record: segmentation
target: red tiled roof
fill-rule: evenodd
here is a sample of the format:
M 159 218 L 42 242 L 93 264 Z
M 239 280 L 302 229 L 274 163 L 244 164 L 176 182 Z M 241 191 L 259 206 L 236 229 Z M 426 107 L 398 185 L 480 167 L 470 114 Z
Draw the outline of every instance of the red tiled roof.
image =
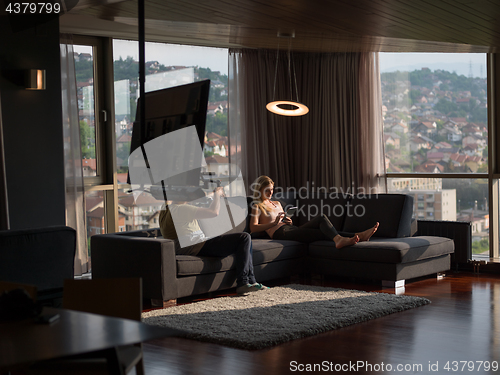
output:
M 87 212 L 87 217 L 101 218 L 104 217 L 104 209 L 103 207 L 99 207 L 94 210 L 90 212 Z
M 445 167 L 440 164 L 435 163 L 431 162 L 427 162 L 425 163 L 420 165 L 416 167 L 415 168 L 415 172 L 423 172 L 432 173 L 434 172 L 436 168 L 441 172 L 443 172 Z
M 221 156 L 217 154 L 214 155 L 206 158 L 206 163 L 209 164 L 221 164 L 228 163 L 229 158 Z
M 430 128 L 434 128 L 433 123 L 431 122 L 421 122 L 421 125 L 422 123 L 425 127 Z
M 482 161 L 482 157 L 480 156 L 474 155 L 476 156 L 469 156 L 468 161 L 474 162 L 478 163 Z
M 82 159 L 82 165 L 83 167 L 87 167 L 93 170 L 94 171 L 96 171 L 96 159 Z
M 478 147 L 478 145 L 476 144 L 472 144 L 468 143 L 466 147 L 464 147 L 464 150 L 470 150 L 472 151 L 477 149 Z
M 416 136 L 411 139 L 411 140 L 413 143 L 420 144 L 426 144 L 429 142 L 420 137 Z
M 207 138 L 207 139 L 211 140 L 212 139 L 217 139 L 222 137 L 220 135 L 213 132 L 208 132 L 206 136 Z
M 127 183 L 128 174 L 126 173 L 117 173 L 117 179 L 118 183 Z
M 457 117 L 451 118 L 450 116 L 450 120 L 451 120 L 456 123 L 467 123 L 467 119 L 462 117 L 463 118 Z
M 103 202 L 103 198 L 102 197 L 94 196 L 89 196 L 91 197 L 86 197 L 85 200 L 86 211 L 88 211 L 95 207 L 99 204 Z
M 452 146 L 452 145 L 446 142 L 440 142 L 434 146 L 439 149 L 440 148 L 451 148 Z
M 455 154 L 451 154 L 450 157 L 452 160 L 457 162 L 462 163 L 466 161 L 468 157 L 469 156 L 457 153 L 453 153 Z
M 444 153 L 442 152 L 428 152 L 427 154 L 427 158 L 430 159 L 442 159 L 444 157 Z
M 124 143 L 131 142 L 131 136 L 127 134 L 124 134 L 118 138 L 116 142 L 119 143 Z

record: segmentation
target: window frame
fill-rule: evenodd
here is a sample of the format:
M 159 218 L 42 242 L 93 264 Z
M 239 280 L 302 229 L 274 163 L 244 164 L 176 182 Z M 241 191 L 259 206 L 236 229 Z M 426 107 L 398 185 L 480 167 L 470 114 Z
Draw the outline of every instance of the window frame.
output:
M 94 100 L 94 107 L 95 135 L 96 171 L 96 176 L 90 176 L 84 177 L 84 184 L 86 188 L 98 185 L 101 185 L 105 183 L 106 170 L 105 163 L 106 158 L 104 145 L 105 143 L 104 118 L 104 107 L 103 72 L 104 69 L 102 55 L 103 57 L 103 44 L 101 38 L 75 35 L 73 38 L 73 45 L 79 45 L 92 47 L 93 60 Z
M 116 173 L 116 156 L 114 126 L 114 94 L 113 73 L 112 38 L 74 35 L 73 40 L 73 45 L 84 45 L 93 47 L 94 73 L 94 87 L 96 142 L 96 162 L 97 176 L 84 177 L 84 192 L 103 191 L 104 201 L 104 233 L 110 233 L 119 232 L 118 201 L 118 193 Z
M 500 211 L 499 206 L 500 201 L 499 197 L 500 179 L 500 150 L 496 150 L 495 146 L 500 144 L 500 133 L 498 130 L 498 125 L 500 102 L 500 95 L 496 95 L 496 88 L 500 88 L 500 59 L 496 54 L 486 53 L 487 90 L 488 116 L 488 173 L 440 173 L 438 178 L 445 179 L 484 179 L 488 181 L 489 214 L 489 227 L 490 259 L 499 259 L 500 238 L 499 235 L 500 231 L 499 224 L 500 226 L 499 215 Z M 438 174 L 426 173 L 395 173 L 391 172 L 386 174 L 386 179 L 395 178 L 436 178 Z M 421 219 L 418 215 L 416 219 Z

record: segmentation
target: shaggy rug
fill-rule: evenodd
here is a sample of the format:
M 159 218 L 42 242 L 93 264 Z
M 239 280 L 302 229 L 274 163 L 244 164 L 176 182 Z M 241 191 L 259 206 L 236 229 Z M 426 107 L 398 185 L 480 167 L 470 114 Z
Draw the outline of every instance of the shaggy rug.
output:
M 425 298 L 381 293 L 373 293 L 351 290 L 302 285 L 287 285 L 251 293 L 246 296 L 222 297 L 174 307 L 150 311 L 142 314 L 142 321 L 147 324 L 180 329 L 186 332 L 182 337 L 244 349 L 260 349 L 292 340 L 347 326 L 397 312 L 428 304 L 429 300 Z

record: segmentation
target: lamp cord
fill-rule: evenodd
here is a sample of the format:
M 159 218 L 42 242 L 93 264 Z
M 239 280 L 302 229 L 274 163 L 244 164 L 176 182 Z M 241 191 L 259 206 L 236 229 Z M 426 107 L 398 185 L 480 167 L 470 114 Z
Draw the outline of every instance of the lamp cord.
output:
M 291 95 L 290 100 L 293 101 L 293 90 L 291 70 L 291 46 L 292 40 L 291 37 L 289 41 L 288 52 L 288 69 L 289 75 L 290 93 Z M 278 66 L 279 64 L 279 48 L 280 44 L 278 40 L 278 47 L 277 52 L 275 72 L 273 92 L 273 101 L 275 101 L 276 86 Z M 298 88 L 296 75 L 295 64 L 293 64 L 294 77 L 296 93 L 296 101 L 300 103 L 298 93 Z
M 288 67 L 289 77 L 290 91 L 291 97 L 290 95 L 290 100 L 293 101 L 293 88 L 292 84 L 291 67 L 291 38 L 289 39 L 288 58 Z
M 279 38 L 278 40 L 278 44 L 277 55 L 276 62 L 275 73 L 274 82 L 273 97 L 273 101 L 275 101 L 276 82 L 277 78 L 278 65 L 279 55 Z
M 296 94 L 297 102 L 300 103 L 298 93 L 298 89 L 297 80 L 296 76 L 295 63 L 293 63 L 294 77 L 296 89 Z

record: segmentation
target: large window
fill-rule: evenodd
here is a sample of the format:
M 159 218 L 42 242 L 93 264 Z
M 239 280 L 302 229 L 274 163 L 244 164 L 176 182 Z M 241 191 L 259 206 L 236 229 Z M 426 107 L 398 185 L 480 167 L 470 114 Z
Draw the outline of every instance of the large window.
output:
M 82 165 L 85 177 L 86 201 L 86 221 L 88 237 L 110 231 L 139 230 L 159 226 L 158 218 L 162 203 L 145 192 L 135 200 L 127 183 L 128 161 L 133 123 L 135 119 L 139 91 L 138 80 L 138 43 L 133 41 L 115 40 L 110 45 L 105 38 L 75 37 L 74 56 L 77 80 L 82 159 Z M 227 85 L 228 53 L 226 49 L 172 45 L 156 43 L 146 43 L 146 92 L 194 82 L 199 80 L 210 79 L 211 83 L 204 149 L 207 164 L 215 170 L 205 171 L 223 175 L 228 168 L 227 145 Z M 110 108 L 105 108 L 105 85 L 112 85 L 114 93 L 114 113 L 110 116 Z M 104 81 L 102 72 L 113 70 L 114 82 Z M 105 55 L 114 57 L 113 67 L 104 66 Z M 114 130 L 114 145 L 109 134 Z M 114 119 L 114 126 L 109 123 L 109 119 Z
M 97 156 L 96 149 L 98 136 L 96 131 L 98 118 L 96 111 L 95 91 L 96 71 L 95 61 L 96 47 L 93 45 L 74 45 L 74 53 L 75 69 L 77 84 L 78 106 L 81 144 L 82 164 L 84 177 L 89 177 L 98 176 L 101 172 L 97 166 Z
M 157 43 L 146 43 L 146 92 L 177 86 L 207 79 L 211 79 L 210 95 L 208 108 L 204 149 L 205 156 L 209 165 L 217 165 L 217 171 L 227 169 L 228 162 L 227 153 L 228 144 L 227 133 L 227 82 L 228 57 L 226 49 L 173 45 Z M 157 200 L 147 193 L 142 193 L 136 200 L 129 191 L 130 187 L 127 183 L 128 161 L 133 124 L 135 117 L 139 91 L 138 80 L 138 43 L 133 41 L 113 40 L 114 68 L 115 114 L 116 144 L 116 159 L 118 174 L 119 192 L 118 211 L 124 215 L 126 230 L 136 230 L 159 226 L 158 217 L 163 202 Z
M 488 102 L 486 54 L 456 54 L 380 53 L 380 60 L 383 107 L 385 152 L 389 191 L 411 194 L 415 199 L 414 216 L 420 220 L 470 221 L 472 225 L 473 243 L 473 254 L 489 257 L 489 214 L 488 145 Z
M 486 54 L 392 54 L 381 54 L 381 76 L 383 107 L 385 144 L 388 172 L 453 173 L 488 173 L 488 134 L 486 60 Z
M 104 130 L 102 80 L 102 43 L 98 38 L 82 37 L 77 36 L 74 40 L 74 58 L 77 89 L 78 112 L 80 129 L 81 161 L 86 193 L 86 225 L 88 241 L 90 245 L 90 237 L 96 234 L 106 233 L 104 200 L 106 195 L 101 187 L 105 181 L 105 174 L 104 161 L 106 157 L 104 143 Z

